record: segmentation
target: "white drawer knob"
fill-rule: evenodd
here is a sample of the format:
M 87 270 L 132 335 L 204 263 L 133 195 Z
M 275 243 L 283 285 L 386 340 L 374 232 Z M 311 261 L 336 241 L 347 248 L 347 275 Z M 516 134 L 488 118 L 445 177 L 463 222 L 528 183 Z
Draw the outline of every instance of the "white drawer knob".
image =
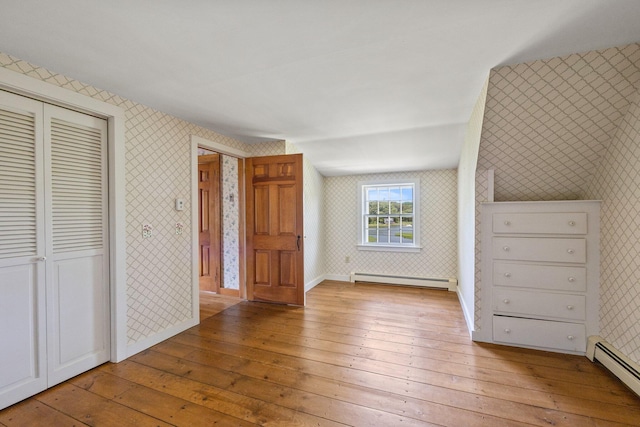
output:
M 508 328 L 505 328 L 504 331 L 504 332 L 508 334 L 512 331 Z
M 573 310 L 574 308 L 574 306 L 572 305 L 567 305 L 567 309 L 569 310 Z
M 569 340 L 574 340 L 575 337 L 572 335 L 568 335 L 567 338 Z
M 574 249 L 569 249 L 568 248 L 567 253 L 572 254 L 574 254 L 575 250 L 574 252 Z
M 505 220 L 504 223 L 505 226 L 510 226 L 511 224 L 511 222 L 507 220 Z
M 506 252 L 508 252 L 510 250 L 509 246 L 503 246 L 503 250 Z
M 571 221 L 568 222 L 568 225 L 571 226 L 575 226 L 576 222 L 571 220 Z
M 575 282 L 576 279 L 573 277 L 569 277 L 568 280 L 570 282 Z
M 505 274 L 504 272 L 504 277 L 509 278 L 511 277 L 511 273 L 507 272 Z
M 510 302 L 510 300 L 505 298 L 503 301 L 504 304 L 509 304 Z

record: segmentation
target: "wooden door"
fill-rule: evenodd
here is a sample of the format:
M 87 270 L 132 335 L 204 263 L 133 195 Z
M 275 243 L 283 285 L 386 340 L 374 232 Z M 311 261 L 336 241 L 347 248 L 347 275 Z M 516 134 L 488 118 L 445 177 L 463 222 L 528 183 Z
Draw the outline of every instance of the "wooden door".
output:
M 42 166 L 43 156 L 42 126 L 42 103 L 0 91 L 0 347 L 0 409 L 41 391 L 47 387 L 46 363 L 45 268 L 44 209 L 42 199 L 44 183 Z
M 247 296 L 248 300 L 304 305 L 304 289 L 303 208 L 302 154 L 248 158 L 246 165 L 247 269 Z
M 199 225 L 199 263 L 200 267 L 199 282 L 200 290 L 219 293 L 221 282 L 221 236 L 220 169 L 220 154 L 198 156 Z

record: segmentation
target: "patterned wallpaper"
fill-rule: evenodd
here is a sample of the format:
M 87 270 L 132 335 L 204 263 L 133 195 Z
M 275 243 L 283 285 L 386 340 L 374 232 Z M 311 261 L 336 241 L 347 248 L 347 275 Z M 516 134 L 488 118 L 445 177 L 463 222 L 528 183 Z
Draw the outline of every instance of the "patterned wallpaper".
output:
M 626 111 L 640 77 L 640 43 L 497 68 L 491 71 L 478 164 L 478 169 L 495 169 L 495 201 L 581 199 L 604 151 Z
M 0 52 L 0 66 L 123 108 L 126 115 L 125 133 L 126 143 L 127 281 L 128 308 L 127 337 L 130 345 L 191 318 L 191 255 L 190 238 L 191 234 L 190 203 L 190 135 L 194 134 L 206 139 L 249 152 L 248 145 L 197 126 L 110 93 L 31 64 Z M 184 212 L 175 211 L 173 200 L 179 197 L 187 200 Z M 142 224 L 152 224 L 153 234 L 151 238 L 142 239 Z M 175 235 L 175 222 L 184 222 L 185 228 L 181 235 Z
M 638 223 L 640 216 L 640 90 L 635 95 L 634 100 L 607 149 L 587 193 L 588 198 L 602 199 L 601 214 L 601 301 L 600 318 L 601 336 L 640 365 L 640 227 Z
M 237 158 L 225 155 L 222 155 L 222 253 L 222 287 L 230 289 L 239 289 L 239 244 L 240 240 L 239 231 L 239 224 L 240 218 L 238 200 L 239 193 L 238 182 L 238 162 Z
M 326 238 L 326 274 L 345 276 L 354 271 L 427 277 L 455 278 L 457 274 L 457 170 L 430 171 L 410 172 L 332 177 L 325 177 L 324 207 Z M 390 179 L 411 179 L 416 177 L 420 179 L 421 191 L 421 241 L 423 248 L 420 253 L 409 253 L 358 251 L 356 247 L 358 236 L 358 203 L 357 186 L 359 181 Z M 344 262 L 348 255 L 350 262 Z
M 287 143 L 283 140 L 273 141 L 251 144 L 247 146 L 250 147 L 246 151 L 250 152 L 252 156 L 257 157 L 278 155 L 287 154 L 286 147 Z
M 491 72 L 485 112 L 476 179 L 477 202 L 484 200 L 483 186 L 486 182 L 485 169 L 495 168 L 495 197 L 497 201 L 519 200 L 601 199 L 601 298 L 600 321 L 601 335 L 634 360 L 640 364 L 640 251 L 637 219 L 640 214 L 640 167 L 637 160 L 640 156 L 640 44 L 612 48 L 498 68 Z M 480 240 L 476 241 L 476 325 L 480 318 Z M 476 216 L 476 228 L 480 218 Z

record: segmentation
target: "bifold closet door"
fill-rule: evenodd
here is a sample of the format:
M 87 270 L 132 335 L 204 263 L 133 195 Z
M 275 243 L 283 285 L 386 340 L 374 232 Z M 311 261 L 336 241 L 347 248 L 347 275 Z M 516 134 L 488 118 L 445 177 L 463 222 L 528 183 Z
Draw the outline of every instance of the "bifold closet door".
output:
M 109 294 L 107 156 L 106 148 L 107 124 L 104 120 L 0 91 L 0 409 L 107 361 L 110 353 L 110 311 Z
M 0 91 L 0 409 L 45 389 L 47 385 L 46 351 L 45 282 L 45 271 L 44 206 L 42 202 L 44 191 L 42 103 Z
M 106 120 L 45 104 L 44 109 L 45 170 L 46 242 L 47 336 L 48 386 L 52 386 L 109 360 L 109 307 L 107 163 L 107 124 Z

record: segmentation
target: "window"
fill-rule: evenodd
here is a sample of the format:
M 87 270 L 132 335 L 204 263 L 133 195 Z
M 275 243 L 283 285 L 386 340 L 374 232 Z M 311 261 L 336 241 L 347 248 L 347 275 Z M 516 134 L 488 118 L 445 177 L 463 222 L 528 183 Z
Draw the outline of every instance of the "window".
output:
M 406 180 L 404 181 L 364 182 L 359 184 L 360 209 L 359 214 L 360 218 L 359 249 L 369 250 L 416 251 L 420 250 L 419 241 L 419 202 L 419 180 Z

